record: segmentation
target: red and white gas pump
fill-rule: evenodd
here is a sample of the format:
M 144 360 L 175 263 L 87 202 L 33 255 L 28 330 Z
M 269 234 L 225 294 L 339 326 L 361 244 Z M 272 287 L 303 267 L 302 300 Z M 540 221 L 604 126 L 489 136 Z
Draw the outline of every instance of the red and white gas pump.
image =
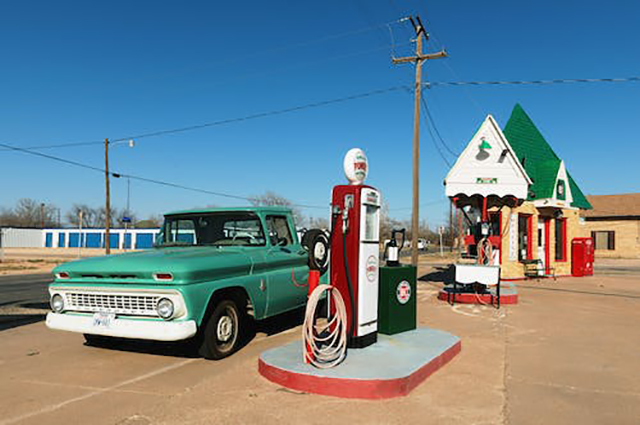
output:
M 368 164 L 366 156 L 361 149 L 351 149 L 344 158 L 345 175 L 351 184 L 334 186 L 332 193 L 332 225 L 330 275 L 330 283 L 338 289 L 345 301 L 347 312 L 348 347 L 361 348 L 376 343 L 377 337 L 379 270 L 379 226 L 381 199 L 379 191 L 370 186 L 362 185 L 368 173 Z

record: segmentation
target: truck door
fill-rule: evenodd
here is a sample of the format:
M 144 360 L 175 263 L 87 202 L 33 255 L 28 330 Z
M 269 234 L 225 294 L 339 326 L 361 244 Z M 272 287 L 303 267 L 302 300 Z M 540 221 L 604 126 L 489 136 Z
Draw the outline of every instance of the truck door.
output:
M 306 252 L 302 247 L 292 229 L 292 221 L 285 215 L 270 215 L 266 218 L 269 246 L 266 254 L 267 292 L 269 297 L 267 315 L 277 314 L 304 305 L 306 301 L 308 270 L 307 261 L 308 257 Z

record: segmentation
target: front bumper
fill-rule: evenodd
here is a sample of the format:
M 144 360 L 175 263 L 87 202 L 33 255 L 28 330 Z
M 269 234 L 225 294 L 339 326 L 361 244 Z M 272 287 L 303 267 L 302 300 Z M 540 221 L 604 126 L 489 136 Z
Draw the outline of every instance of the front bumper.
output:
M 94 325 L 93 319 L 92 315 L 63 314 L 51 312 L 47 314 L 46 326 L 52 329 L 98 335 L 127 338 L 152 340 L 161 341 L 177 341 L 187 339 L 195 335 L 197 331 L 197 326 L 194 320 L 183 321 L 139 320 L 116 318 L 108 328 Z

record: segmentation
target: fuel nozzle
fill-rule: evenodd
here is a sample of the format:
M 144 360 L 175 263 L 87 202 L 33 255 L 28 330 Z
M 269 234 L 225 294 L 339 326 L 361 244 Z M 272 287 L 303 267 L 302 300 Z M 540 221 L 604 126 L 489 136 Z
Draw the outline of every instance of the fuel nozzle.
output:
M 344 207 L 342 211 L 342 228 L 343 234 L 347 234 L 349 227 L 349 210 L 353 208 L 354 200 L 353 195 L 346 195 L 344 199 Z

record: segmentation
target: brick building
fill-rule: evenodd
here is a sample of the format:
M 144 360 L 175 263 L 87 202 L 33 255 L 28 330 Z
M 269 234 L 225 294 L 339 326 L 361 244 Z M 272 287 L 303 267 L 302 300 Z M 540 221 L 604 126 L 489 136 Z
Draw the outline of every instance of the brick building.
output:
M 470 218 L 468 214 L 483 208 L 482 202 L 486 202 L 493 236 L 490 238 L 494 247 L 494 262 L 501 264 L 501 277 L 508 280 L 525 278 L 533 266 L 538 274 L 562 276 L 571 274 L 571 239 L 589 235 L 580 219 L 580 211 L 592 209 L 590 204 L 567 169 L 565 161 L 558 156 L 520 105 L 516 105 L 503 131 L 490 114 L 485 120 L 451 169 L 445 180 L 446 194 L 453 199 L 457 206 L 463 208 L 470 230 L 478 214 Z
M 593 238 L 595 245 L 595 254 L 597 258 L 640 258 L 640 193 L 629 193 L 631 194 L 608 195 L 599 195 L 587 196 L 594 209 L 581 212 L 585 222 L 586 233 Z

